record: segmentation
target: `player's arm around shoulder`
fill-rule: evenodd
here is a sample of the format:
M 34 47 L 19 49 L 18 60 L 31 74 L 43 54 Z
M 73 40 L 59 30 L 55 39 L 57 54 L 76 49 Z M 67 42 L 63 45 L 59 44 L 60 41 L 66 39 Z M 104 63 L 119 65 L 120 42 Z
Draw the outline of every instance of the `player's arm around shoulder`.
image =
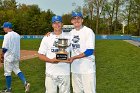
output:
M 52 34 L 52 32 L 48 32 L 44 35 L 48 37 Z

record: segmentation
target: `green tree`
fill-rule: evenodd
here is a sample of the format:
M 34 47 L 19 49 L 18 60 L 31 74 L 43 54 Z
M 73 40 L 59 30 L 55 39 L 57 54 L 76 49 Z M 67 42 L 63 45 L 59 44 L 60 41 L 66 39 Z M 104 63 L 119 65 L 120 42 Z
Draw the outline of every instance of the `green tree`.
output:
M 62 17 L 63 20 L 63 24 L 66 25 L 71 25 L 71 14 L 64 14 Z

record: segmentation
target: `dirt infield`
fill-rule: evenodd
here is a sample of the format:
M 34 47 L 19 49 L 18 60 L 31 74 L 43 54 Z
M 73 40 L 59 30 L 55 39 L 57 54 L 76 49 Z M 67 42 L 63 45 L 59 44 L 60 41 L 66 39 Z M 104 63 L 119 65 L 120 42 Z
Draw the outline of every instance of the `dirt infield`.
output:
M 33 51 L 25 50 L 21 50 L 21 58 L 19 59 L 24 60 L 33 58 L 38 57 L 38 55 L 37 51 Z
M 37 51 L 34 51 L 24 50 L 19 51 L 21 52 L 20 57 L 21 55 L 20 60 L 24 60 L 33 58 L 38 57 L 38 55 Z M 0 68 L 2 66 L 1 62 L 0 64 Z

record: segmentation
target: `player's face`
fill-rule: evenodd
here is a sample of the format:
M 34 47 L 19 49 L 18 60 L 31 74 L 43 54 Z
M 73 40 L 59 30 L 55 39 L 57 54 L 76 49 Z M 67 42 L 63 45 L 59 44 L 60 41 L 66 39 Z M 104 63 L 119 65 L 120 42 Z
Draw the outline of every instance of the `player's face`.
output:
M 74 17 L 71 19 L 71 23 L 75 26 L 73 27 L 81 27 L 83 22 L 83 19 L 80 17 Z
M 3 28 L 4 32 L 6 32 L 7 33 L 9 29 L 10 28 Z
M 62 28 L 63 24 L 60 22 L 57 21 L 52 24 L 53 29 L 57 31 L 62 30 Z

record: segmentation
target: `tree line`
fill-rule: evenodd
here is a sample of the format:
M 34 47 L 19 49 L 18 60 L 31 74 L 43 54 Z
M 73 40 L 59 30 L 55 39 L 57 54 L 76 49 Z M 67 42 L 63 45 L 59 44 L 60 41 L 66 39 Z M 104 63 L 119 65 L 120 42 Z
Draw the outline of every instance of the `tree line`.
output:
M 16 4 L 18 3 L 14 0 L 0 0 L 0 25 L 1 25 L 5 22 L 7 21 L 12 22 L 14 31 L 18 32 L 21 35 L 39 35 L 44 34 L 48 31 L 52 31 L 51 23 L 51 19 L 54 14 L 51 10 L 44 11 L 40 11 L 42 10 L 37 6 L 39 5 L 32 5 L 20 4 Z M 3 34 L 5 33 L 1 29 L 0 33 Z
M 133 35 L 140 36 L 140 0 L 84 0 L 84 3 L 83 7 L 78 6 L 77 9 L 77 11 L 82 11 L 85 17 L 86 21 L 86 25 L 90 26 L 96 33 L 97 34 L 129 34 Z
M 76 8 L 74 11 L 82 12 L 84 17 L 84 25 L 85 25 L 93 29 L 93 31 L 97 34 L 129 34 L 133 35 L 140 36 L 140 4 L 139 0 L 84 0 L 84 4 L 81 6 L 76 6 Z M 49 31 L 52 31 L 51 20 L 52 16 L 56 15 L 49 9 L 45 11 L 41 11 L 41 9 L 36 5 L 16 4 L 18 3 L 14 0 L 0 0 L 0 25 L 1 25 L 6 21 L 12 22 L 14 27 L 14 31 L 15 31 L 22 35 L 42 35 Z M 64 14 L 62 16 L 64 25 L 71 25 L 70 18 L 71 20 L 71 14 L 72 11 L 69 12 L 71 13 Z M 1 28 L 0 30 L 0 34 L 4 34 L 4 33 Z

